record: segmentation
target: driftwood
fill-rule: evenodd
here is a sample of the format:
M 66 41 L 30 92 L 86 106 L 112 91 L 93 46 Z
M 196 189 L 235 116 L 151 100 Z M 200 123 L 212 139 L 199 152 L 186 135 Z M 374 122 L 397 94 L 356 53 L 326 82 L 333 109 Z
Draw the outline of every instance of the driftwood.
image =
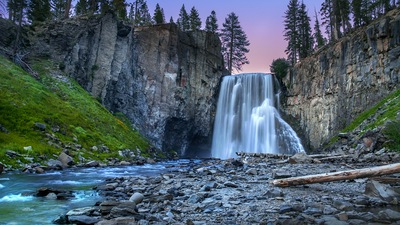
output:
M 271 183 L 275 185 L 275 186 L 284 187 L 299 185 L 336 181 L 343 180 L 347 180 L 359 178 L 371 177 L 392 174 L 396 173 L 400 173 L 400 163 L 395 163 L 397 164 L 392 164 L 383 166 L 368 168 L 351 170 L 338 172 L 329 173 L 296 177 L 281 179 L 273 180 Z

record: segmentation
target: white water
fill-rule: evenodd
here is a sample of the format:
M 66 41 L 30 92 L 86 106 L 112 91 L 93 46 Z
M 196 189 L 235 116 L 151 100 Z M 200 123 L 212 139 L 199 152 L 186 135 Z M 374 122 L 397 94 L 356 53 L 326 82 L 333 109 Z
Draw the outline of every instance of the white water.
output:
M 224 159 L 235 157 L 235 152 L 268 153 L 295 153 L 305 151 L 299 139 L 293 130 L 280 116 L 278 111 L 275 107 L 275 98 L 280 96 L 274 94 L 274 76 L 265 74 L 243 74 L 239 75 L 229 76 L 224 77 L 221 86 L 217 108 L 217 112 L 214 127 L 214 131 L 212 149 L 212 157 Z

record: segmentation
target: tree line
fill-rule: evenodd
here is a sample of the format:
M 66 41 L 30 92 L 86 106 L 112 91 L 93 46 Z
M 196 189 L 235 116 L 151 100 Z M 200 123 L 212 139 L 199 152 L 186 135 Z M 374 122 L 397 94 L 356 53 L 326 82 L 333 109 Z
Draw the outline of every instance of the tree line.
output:
M 8 13 L 8 19 L 18 24 L 29 24 L 33 25 L 47 21 L 67 19 L 72 16 L 103 14 L 109 11 L 113 11 L 120 19 L 130 23 L 134 26 L 145 26 L 162 24 L 167 23 L 163 9 L 157 2 L 153 15 L 150 14 L 146 0 L 137 0 L 129 4 L 124 0 L 77 0 L 76 5 L 72 6 L 72 0 L 7 0 L 6 5 L 0 5 L 1 15 L 4 15 L 4 8 L 6 8 Z M 228 69 L 232 74 L 233 70 L 240 71 L 243 65 L 249 63 L 246 56 L 249 51 L 248 47 L 250 44 L 245 33 L 241 27 L 237 15 L 233 12 L 229 14 L 222 25 L 222 30 L 218 26 L 216 13 L 214 9 L 206 19 L 204 29 L 205 31 L 214 33 L 219 35 L 222 43 L 222 52 Z M 202 24 L 198 10 L 193 6 L 190 11 L 186 11 L 185 5 L 182 5 L 179 16 L 175 22 L 171 16 L 169 23 L 176 23 L 179 29 L 185 32 L 201 30 Z
M 324 0 L 321 6 L 319 16 L 315 10 L 314 15 L 315 23 L 312 31 L 310 24 L 311 18 L 309 17 L 306 5 L 298 0 L 290 0 L 284 15 L 284 38 L 287 42 L 287 46 L 285 52 L 287 55 L 287 59 L 281 58 L 273 60 L 271 67 L 271 71 L 281 77 L 285 75 L 288 68 L 300 60 L 310 55 L 316 50 L 331 42 L 334 42 L 345 35 L 349 33 L 356 28 L 369 24 L 373 20 L 387 13 L 388 11 L 400 6 L 400 0 Z M 321 30 L 321 27 L 325 27 L 325 36 Z M 319 19 L 320 15 L 321 23 Z

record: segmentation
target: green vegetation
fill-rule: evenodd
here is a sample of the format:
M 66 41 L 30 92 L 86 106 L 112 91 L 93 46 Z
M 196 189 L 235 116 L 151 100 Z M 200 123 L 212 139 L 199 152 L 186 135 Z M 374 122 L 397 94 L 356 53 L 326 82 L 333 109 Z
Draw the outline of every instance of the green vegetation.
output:
M 122 113 L 118 113 L 118 118 L 105 109 L 101 104 L 74 81 L 62 76 L 62 72 L 57 69 L 58 66 L 47 60 L 41 60 L 33 63 L 32 67 L 39 74 L 40 80 L 37 80 L 0 55 L 0 129 L 0 162 L 9 165 L 15 166 L 25 162 L 26 158 L 20 157 L 16 159 L 11 159 L 5 154 L 8 149 L 21 154 L 28 155 L 35 161 L 43 161 L 60 153 L 63 145 L 81 145 L 82 149 L 72 152 L 76 160 L 80 157 L 93 160 L 102 160 L 112 157 L 118 157 L 118 150 L 125 149 L 140 149 L 143 154 L 147 154 L 146 150 L 150 147 L 147 141 L 136 131 L 132 130 L 126 118 Z M 90 150 L 92 146 L 101 146 L 106 145 L 110 151 L 94 151 Z M 32 151 L 27 152 L 23 147 L 32 146 Z

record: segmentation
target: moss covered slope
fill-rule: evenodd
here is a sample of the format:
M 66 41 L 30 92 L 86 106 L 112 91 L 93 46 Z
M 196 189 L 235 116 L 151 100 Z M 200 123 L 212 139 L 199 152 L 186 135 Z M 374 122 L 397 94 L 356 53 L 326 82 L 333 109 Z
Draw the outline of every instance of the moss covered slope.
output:
M 39 79 L 35 79 L 20 68 L 0 55 L 0 162 L 7 165 L 19 165 L 27 160 L 27 157 L 13 158 L 7 156 L 6 151 L 11 150 L 23 155 L 27 155 L 36 162 L 47 160 L 54 155 L 58 155 L 65 148 L 74 150 L 72 154 L 76 159 L 85 160 L 101 160 L 112 157 L 118 157 L 118 151 L 123 149 L 140 150 L 142 154 L 147 155 L 146 151 L 150 147 L 148 143 L 138 132 L 131 129 L 130 125 L 124 122 L 123 115 L 114 116 L 74 81 L 67 78 L 48 60 L 37 61 L 32 64 L 34 70 L 38 73 Z M 93 151 L 93 145 L 104 151 Z M 33 150 L 25 151 L 26 146 L 31 146 Z

